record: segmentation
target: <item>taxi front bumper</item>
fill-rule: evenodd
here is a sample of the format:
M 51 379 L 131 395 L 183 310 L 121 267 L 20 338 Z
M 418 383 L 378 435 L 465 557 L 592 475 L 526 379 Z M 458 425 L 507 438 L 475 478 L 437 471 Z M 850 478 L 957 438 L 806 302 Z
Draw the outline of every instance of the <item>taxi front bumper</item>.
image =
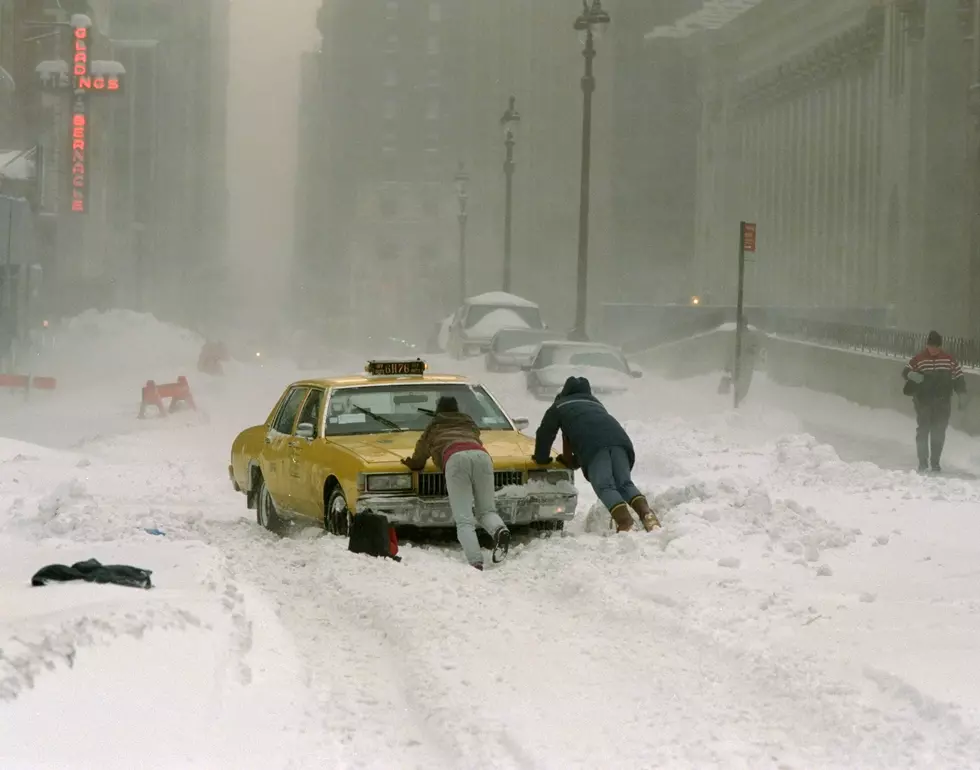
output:
M 434 528 L 456 526 L 448 497 L 424 498 L 413 496 L 379 495 L 367 495 L 358 499 L 355 508 L 356 513 L 368 511 L 385 515 L 391 524 Z M 497 513 L 508 526 L 520 526 L 542 521 L 569 521 L 574 518 L 577 502 L 577 494 L 561 492 L 551 493 L 533 493 L 519 497 L 498 497 L 496 501 Z

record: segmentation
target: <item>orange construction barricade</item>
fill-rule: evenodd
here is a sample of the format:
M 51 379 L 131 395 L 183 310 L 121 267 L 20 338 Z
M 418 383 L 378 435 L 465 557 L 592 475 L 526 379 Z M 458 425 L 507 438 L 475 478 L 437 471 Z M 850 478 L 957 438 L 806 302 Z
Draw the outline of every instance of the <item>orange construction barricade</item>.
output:
M 176 412 L 182 403 L 190 408 L 196 410 L 196 405 L 193 398 L 189 384 L 185 376 L 179 376 L 176 382 L 159 384 L 150 379 L 142 389 L 142 394 L 139 419 L 144 419 L 147 415 L 147 408 L 152 406 L 157 408 L 159 417 L 164 417 L 169 413 Z M 164 399 L 170 399 L 169 408 L 164 403 Z

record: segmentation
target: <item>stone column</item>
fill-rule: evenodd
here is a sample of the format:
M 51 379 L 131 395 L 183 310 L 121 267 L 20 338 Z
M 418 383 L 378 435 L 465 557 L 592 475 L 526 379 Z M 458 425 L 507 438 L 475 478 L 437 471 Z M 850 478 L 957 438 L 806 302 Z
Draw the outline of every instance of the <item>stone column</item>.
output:
M 856 245 L 852 231 L 854 203 L 852 181 L 856 175 L 852 124 L 854 112 L 853 96 L 854 92 L 854 77 L 849 70 L 842 79 L 843 101 L 843 120 L 841 121 L 843 174 L 841 180 L 842 193 L 841 197 L 840 240 L 844 270 L 844 290 L 842 298 L 845 305 L 850 306 L 863 303 L 865 296 L 865 286 L 861 279 L 861 272 L 858 268 L 861 256 L 856 253 Z
M 865 169 L 865 186 L 866 194 L 865 207 L 866 249 L 875 266 L 875 280 L 877 304 L 885 306 L 891 303 L 890 286 L 891 280 L 887 256 L 881 246 L 880 234 L 886 214 L 883 209 L 882 200 L 887 208 L 888 195 L 882 195 L 883 180 L 880 174 L 880 161 L 884 137 L 881 130 L 883 74 L 885 67 L 883 56 L 877 55 L 866 80 L 868 109 L 865 125 L 865 146 L 867 153 Z
M 802 266 L 801 272 L 805 288 L 800 294 L 801 304 L 809 304 L 814 300 L 816 275 L 815 256 L 813 252 L 813 221 L 814 181 L 816 144 L 814 140 L 816 132 L 813 120 L 813 106 L 816 95 L 811 88 L 806 88 L 801 99 L 801 108 L 803 115 L 802 148 L 802 174 L 804 182 L 801 203 L 803 218 L 803 225 L 800 231 L 799 255 Z
M 828 305 L 843 305 L 846 288 L 846 275 L 844 267 L 846 259 L 842 246 L 842 183 L 845 171 L 843 163 L 843 79 L 835 75 L 830 87 L 831 108 L 829 112 L 830 124 L 830 176 L 828 209 L 829 223 L 827 240 L 831 269 Z
M 791 160 L 793 138 L 789 121 L 789 102 L 785 97 L 781 97 L 777 106 L 778 123 L 780 136 L 778 147 L 777 223 L 775 248 L 767 252 L 770 266 L 775 259 L 784 267 L 790 243 L 788 230 L 789 208 L 788 196 L 790 179 L 788 166 Z M 785 269 L 772 273 L 773 279 L 779 286 L 777 299 L 784 302 L 789 296 Z

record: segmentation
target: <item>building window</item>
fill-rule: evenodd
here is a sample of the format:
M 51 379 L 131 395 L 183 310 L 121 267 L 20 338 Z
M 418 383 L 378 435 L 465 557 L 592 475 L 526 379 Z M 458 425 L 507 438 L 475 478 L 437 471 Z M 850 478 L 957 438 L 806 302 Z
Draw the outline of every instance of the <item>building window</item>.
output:
M 398 255 L 397 247 L 392 243 L 387 241 L 383 241 L 378 244 L 377 253 L 379 260 L 386 262 L 396 261 Z
M 383 181 L 392 182 L 396 180 L 397 176 L 397 158 L 395 149 L 392 147 L 386 147 L 382 150 L 381 167 L 381 173 Z
M 427 51 L 429 55 L 438 55 L 440 52 L 439 37 L 436 35 L 429 35 L 427 42 Z
M 385 103 L 383 114 L 384 119 L 389 120 L 394 120 L 397 114 L 397 102 L 393 99 L 388 99 Z
M 393 69 L 389 69 L 386 73 L 385 82 L 385 86 L 390 87 L 396 87 L 398 84 L 398 79 L 397 72 Z
M 434 218 L 438 216 L 439 212 L 439 207 L 438 194 L 436 189 L 434 189 L 434 185 L 423 185 L 421 204 L 423 216 L 430 218 Z
M 438 2 L 430 2 L 429 7 L 429 18 L 430 22 L 437 23 L 442 20 L 441 4 Z
M 397 18 L 399 7 L 397 0 L 388 0 L 386 7 L 386 20 L 393 21 Z
M 440 104 L 438 98 L 434 98 L 429 101 L 426 113 L 426 120 L 438 120 L 440 116 Z
M 385 52 L 389 54 L 394 54 L 398 52 L 399 48 L 399 39 L 397 34 L 390 34 L 387 38 L 385 49 Z
M 440 159 L 438 149 L 430 148 L 425 149 L 424 162 L 424 172 L 427 179 L 436 179 L 440 178 Z
M 380 193 L 380 212 L 382 220 L 391 220 L 395 218 L 397 211 L 397 201 L 395 191 L 392 186 L 384 186 Z
M 419 246 L 419 257 L 420 263 L 426 269 L 434 272 L 439 270 L 439 255 L 438 250 L 435 244 L 430 243 Z
M 441 86 L 441 74 L 439 70 L 435 68 L 429 68 L 427 75 L 427 82 L 429 87 L 437 88 Z

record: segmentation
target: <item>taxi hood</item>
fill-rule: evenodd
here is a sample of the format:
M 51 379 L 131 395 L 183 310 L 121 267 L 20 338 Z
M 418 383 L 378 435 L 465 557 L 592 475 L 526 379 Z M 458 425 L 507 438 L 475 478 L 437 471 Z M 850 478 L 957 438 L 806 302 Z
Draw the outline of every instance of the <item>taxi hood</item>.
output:
M 328 439 L 336 445 L 345 449 L 358 457 L 367 464 L 387 464 L 396 463 L 413 453 L 422 431 L 407 431 L 403 432 L 346 436 L 332 436 Z M 511 467 L 523 467 L 534 464 L 531 458 L 534 448 L 534 440 L 519 432 L 511 430 L 484 430 L 481 437 L 484 445 L 496 464 Z M 431 460 L 426 470 L 431 470 Z

